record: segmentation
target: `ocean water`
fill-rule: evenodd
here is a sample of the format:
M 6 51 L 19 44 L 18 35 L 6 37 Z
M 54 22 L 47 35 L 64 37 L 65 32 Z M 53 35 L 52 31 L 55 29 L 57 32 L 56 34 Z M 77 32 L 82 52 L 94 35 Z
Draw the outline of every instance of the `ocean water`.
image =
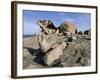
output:
M 23 35 L 23 38 L 28 38 L 33 36 L 35 35 Z

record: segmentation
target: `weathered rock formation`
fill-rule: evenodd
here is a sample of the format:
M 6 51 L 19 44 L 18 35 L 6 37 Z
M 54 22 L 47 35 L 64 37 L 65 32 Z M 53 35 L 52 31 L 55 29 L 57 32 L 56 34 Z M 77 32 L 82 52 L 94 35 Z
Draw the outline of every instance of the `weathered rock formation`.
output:
M 77 33 L 77 29 L 74 23 L 68 22 L 61 24 L 57 29 L 51 21 L 47 20 L 39 20 L 37 23 L 40 27 L 43 30 L 41 31 L 45 34 L 39 35 L 37 35 L 30 38 L 31 39 L 24 40 L 24 69 L 35 68 L 59 67 L 67 67 L 84 66 L 90 66 L 91 64 L 91 34 L 90 36 L 91 31 L 90 29 L 84 32 L 84 36 L 83 33 L 81 31 L 76 34 Z
M 49 20 L 38 20 L 37 23 L 40 27 L 42 29 L 42 33 L 43 32 L 46 34 L 52 34 L 56 32 L 56 28 L 53 23 Z
M 91 29 L 84 31 L 84 35 L 90 35 L 91 33 Z
M 59 35 L 54 35 L 56 34 L 52 35 L 48 35 L 38 36 L 39 45 L 41 50 L 43 53 L 47 52 L 51 47 L 52 49 L 52 46 L 59 42 L 61 39 L 62 38 L 57 36 Z
M 46 54 L 43 59 L 45 63 L 45 64 L 49 65 L 53 65 L 51 64 L 56 60 L 60 58 L 60 56 L 64 55 L 63 54 L 63 50 L 66 46 L 66 43 L 64 42 L 60 43 L 56 43 L 52 48 L 51 46 L 50 51 L 49 49 L 47 53 L 46 51 Z
M 60 25 L 58 28 L 60 32 L 67 32 L 65 31 L 72 33 L 72 34 L 76 34 L 77 33 L 77 29 L 75 24 L 71 22 L 65 22 L 61 24 Z
M 79 31 L 78 34 L 83 35 L 83 32 L 81 31 Z

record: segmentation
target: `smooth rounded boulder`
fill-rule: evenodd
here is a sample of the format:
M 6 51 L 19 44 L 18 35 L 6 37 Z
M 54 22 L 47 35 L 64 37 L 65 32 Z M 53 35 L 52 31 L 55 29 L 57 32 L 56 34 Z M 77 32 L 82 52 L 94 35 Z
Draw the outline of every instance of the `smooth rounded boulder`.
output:
M 64 31 L 71 32 L 72 34 L 76 34 L 77 33 L 77 29 L 75 24 L 71 22 L 65 21 L 67 22 L 62 23 L 58 28 L 60 32 L 66 32 Z

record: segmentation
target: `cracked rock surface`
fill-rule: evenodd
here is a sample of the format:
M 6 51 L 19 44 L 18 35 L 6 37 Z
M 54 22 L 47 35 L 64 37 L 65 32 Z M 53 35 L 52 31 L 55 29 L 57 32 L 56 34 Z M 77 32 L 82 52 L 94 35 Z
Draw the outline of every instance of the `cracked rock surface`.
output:
M 75 23 L 66 22 L 61 24 L 59 28 L 55 27 L 51 20 L 39 20 L 37 23 L 42 30 L 41 33 L 29 37 L 23 38 L 23 69 L 32 69 L 43 68 L 60 67 L 75 67 L 86 66 L 90 66 L 91 64 L 91 29 L 84 31 L 84 34 L 82 31 L 78 32 L 77 31 L 77 27 L 73 24 Z
M 41 49 L 39 45 L 38 37 L 34 36 L 30 38 L 26 39 L 24 39 L 24 42 L 23 47 L 24 45 L 23 52 L 23 56 L 24 54 L 23 58 L 24 64 L 23 62 L 24 67 L 22 68 L 26 69 L 41 68 L 57 67 L 68 67 L 83 66 L 90 66 L 91 64 L 91 54 L 90 54 L 91 52 L 90 47 L 91 49 L 91 45 L 90 41 L 91 43 L 90 35 L 74 35 L 75 39 L 73 39 L 72 35 L 68 36 L 64 36 L 54 35 L 50 36 L 52 35 L 48 36 L 50 35 L 46 36 L 43 37 L 45 37 L 47 42 L 49 42 L 50 46 L 51 44 L 55 44 L 55 43 L 60 41 L 64 42 L 63 41 L 66 43 L 66 47 L 63 49 L 62 50 L 62 54 L 63 55 L 59 56 L 59 58 L 53 61 L 52 64 L 48 65 L 45 64 L 44 58 L 45 54 L 41 51 Z M 57 52 L 56 55 L 58 55 Z M 51 37 L 53 38 L 50 38 Z M 53 57 L 53 54 L 52 55 Z

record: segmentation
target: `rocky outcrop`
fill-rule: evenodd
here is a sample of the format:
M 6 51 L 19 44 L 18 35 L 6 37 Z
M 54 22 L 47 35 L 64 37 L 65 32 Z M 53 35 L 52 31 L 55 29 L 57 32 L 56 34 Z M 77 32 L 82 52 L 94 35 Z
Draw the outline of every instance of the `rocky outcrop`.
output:
M 65 31 L 72 33 L 72 34 L 76 34 L 77 33 L 77 29 L 75 24 L 71 22 L 65 22 L 61 24 L 60 25 L 58 28 L 60 32 L 67 32 Z
M 56 43 L 53 47 L 51 47 L 49 51 L 48 49 L 48 51 L 44 57 L 43 59 L 46 65 L 52 65 L 52 64 L 54 61 L 59 59 L 61 55 L 62 57 L 63 53 L 63 49 L 66 47 L 66 43 L 64 42 L 60 43 Z
M 61 24 L 60 25 L 58 28 L 55 27 L 53 23 L 49 20 L 38 20 L 37 23 L 40 27 L 42 29 L 42 33 L 43 32 L 46 34 L 55 34 L 59 33 L 59 30 L 61 34 L 62 32 L 67 35 L 69 35 L 69 33 L 76 34 L 77 33 L 77 29 L 75 24 L 71 22 L 65 22 Z
M 90 35 L 91 33 L 91 29 L 84 31 L 84 35 Z
M 83 66 L 87 66 L 91 65 L 91 34 L 91 30 L 90 29 L 85 31 L 83 35 L 83 32 L 81 31 L 76 34 L 77 30 L 77 29 L 74 23 L 69 22 L 65 22 L 62 24 L 57 28 L 54 25 L 50 20 L 39 20 L 37 23 L 40 27 L 42 29 L 42 33 L 44 34 L 34 36 L 29 39 L 24 40 L 24 66 L 25 64 L 24 69 L 36 68 L 59 67 L 68 67 Z
M 43 32 L 46 34 L 54 34 L 56 32 L 56 28 L 53 23 L 49 20 L 38 20 L 37 23 L 40 27 L 42 29 L 42 33 Z
M 38 20 L 37 23 L 40 27 L 45 28 L 43 27 L 51 29 L 56 29 L 56 28 L 53 23 L 49 20 Z
M 84 38 L 85 39 L 79 38 L 77 35 L 77 40 L 73 41 L 69 43 L 68 44 L 67 48 L 64 49 L 64 52 L 62 62 L 63 66 L 71 67 L 72 66 L 77 66 L 75 65 L 80 66 L 89 66 L 91 64 L 90 61 L 91 60 L 90 53 L 91 53 L 90 46 L 91 48 L 90 40 L 88 40 Z
M 52 49 L 52 46 L 59 42 L 62 38 L 63 37 L 57 37 L 59 36 L 54 34 L 52 35 L 48 35 L 38 36 L 39 45 L 41 50 L 43 53 L 47 52 L 51 47 Z
M 78 34 L 83 35 L 83 32 L 81 31 L 79 31 Z

